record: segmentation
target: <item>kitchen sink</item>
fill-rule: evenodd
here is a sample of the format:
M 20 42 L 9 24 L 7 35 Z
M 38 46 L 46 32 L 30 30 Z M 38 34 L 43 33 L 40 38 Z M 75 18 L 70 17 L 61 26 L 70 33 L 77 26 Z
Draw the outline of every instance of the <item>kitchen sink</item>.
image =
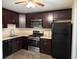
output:
M 12 36 L 7 36 L 10 37 L 14 37 L 19 35 L 10 35 Z

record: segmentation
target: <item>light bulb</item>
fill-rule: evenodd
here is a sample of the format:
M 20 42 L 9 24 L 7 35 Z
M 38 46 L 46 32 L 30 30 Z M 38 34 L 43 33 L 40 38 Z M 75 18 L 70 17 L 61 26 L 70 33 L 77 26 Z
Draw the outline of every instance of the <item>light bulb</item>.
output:
M 27 5 L 26 7 L 30 8 L 34 8 L 36 6 L 30 1 Z

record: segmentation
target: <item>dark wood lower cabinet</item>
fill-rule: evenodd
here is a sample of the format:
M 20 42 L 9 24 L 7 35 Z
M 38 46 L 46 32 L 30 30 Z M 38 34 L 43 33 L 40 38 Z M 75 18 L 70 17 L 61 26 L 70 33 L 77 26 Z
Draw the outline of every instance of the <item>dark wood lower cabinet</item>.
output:
M 23 36 L 22 38 L 21 36 L 22 40 L 21 39 L 22 42 L 22 49 L 28 49 L 28 38 Z
M 10 41 L 8 40 L 4 40 L 3 43 L 3 57 L 5 57 L 9 55 L 11 51 L 10 50 L 10 46 L 11 48 L 10 43 Z
M 12 39 L 12 53 L 13 53 L 21 49 L 22 48 L 22 44 L 21 37 L 17 37 L 19 38 Z
M 27 51 L 28 47 L 28 37 L 26 37 L 22 36 L 24 37 L 19 37 L 11 39 L 5 40 L 3 42 L 3 58 L 4 58 L 19 50 L 22 49 L 26 49 Z M 40 39 L 40 52 L 43 53 L 47 54 L 51 54 L 51 39 Z
M 4 40 L 3 43 L 3 58 L 11 54 L 12 54 L 12 40 Z
M 27 49 L 28 48 L 27 37 L 17 37 L 19 38 L 15 38 L 6 40 L 3 41 L 3 58 L 4 58 L 19 50 L 22 49 Z
M 51 39 L 40 39 L 40 52 L 42 53 L 49 54 L 50 56 L 51 52 Z

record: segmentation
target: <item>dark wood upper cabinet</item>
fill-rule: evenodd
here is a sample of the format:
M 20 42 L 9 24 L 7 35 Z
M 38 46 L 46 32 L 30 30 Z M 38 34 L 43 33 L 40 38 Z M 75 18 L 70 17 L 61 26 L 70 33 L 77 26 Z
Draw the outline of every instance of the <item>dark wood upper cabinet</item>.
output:
M 26 28 L 31 28 L 31 16 L 28 14 L 26 14 Z
M 10 18 L 9 12 L 6 10 L 2 9 L 2 24 L 3 28 L 7 28 L 7 24 Z
M 19 28 L 19 14 L 15 12 L 8 10 L 3 8 L 2 11 L 2 22 L 3 28 L 7 28 L 7 24 L 15 24 L 17 28 L 18 26 Z
M 10 21 L 11 24 L 16 24 L 16 27 L 19 27 L 19 14 L 17 13 L 11 13 L 12 17 Z
M 51 24 L 53 19 L 53 13 L 51 12 L 52 13 L 47 12 L 49 13 L 43 13 L 43 28 L 51 28 Z M 52 20 L 49 19 L 50 16 L 52 16 Z
M 30 27 L 29 28 L 31 27 L 31 23 L 32 19 L 38 19 L 36 20 L 41 19 L 42 19 L 42 27 L 45 28 L 51 28 L 51 23 L 48 19 L 47 17 L 49 16 L 49 13 L 33 13 L 29 14 L 26 14 L 26 27 Z
M 26 27 L 27 27 L 31 28 L 31 20 L 34 19 L 42 19 L 42 27 L 45 28 L 51 28 L 52 21 L 55 20 L 71 20 L 72 16 L 72 9 L 65 9 L 61 10 L 57 10 L 45 12 L 35 13 L 30 13 L 26 14 Z M 50 18 L 51 18 L 51 19 L 50 20 Z
M 68 10 L 61 10 L 55 11 L 53 12 L 54 18 L 54 20 L 71 20 L 72 12 L 72 10 L 70 9 L 66 9 Z
M 26 27 L 31 28 L 32 28 L 31 22 L 33 21 L 31 20 L 38 19 L 36 20 L 42 19 L 43 19 L 43 18 L 42 14 L 38 13 L 29 13 L 31 14 L 26 14 Z
M 61 10 L 57 10 L 44 12 L 32 13 L 27 13 L 26 16 L 26 28 L 32 28 L 32 27 L 31 23 L 32 19 L 42 19 L 42 27 L 45 28 L 51 28 L 52 21 L 55 20 L 71 20 L 72 16 L 72 9 L 65 9 Z M 7 24 L 16 24 L 16 27 L 19 27 L 19 14 L 17 13 L 3 8 L 2 11 L 2 22 L 3 26 L 2 24 L 3 28 L 7 28 Z M 52 20 L 48 17 L 52 16 Z

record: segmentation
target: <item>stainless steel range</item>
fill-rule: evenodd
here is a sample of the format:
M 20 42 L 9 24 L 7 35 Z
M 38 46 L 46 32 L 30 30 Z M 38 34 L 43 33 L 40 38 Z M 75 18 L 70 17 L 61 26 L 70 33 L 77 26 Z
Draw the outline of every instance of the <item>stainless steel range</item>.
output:
M 28 37 L 28 50 L 36 52 L 40 52 L 39 46 L 40 42 L 40 36 L 44 35 L 42 34 L 44 33 L 39 33 L 39 31 L 33 31 L 33 34 Z
M 40 52 L 39 46 L 40 38 L 41 37 L 29 37 L 28 40 L 29 38 L 28 43 L 28 50 L 36 52 Z

